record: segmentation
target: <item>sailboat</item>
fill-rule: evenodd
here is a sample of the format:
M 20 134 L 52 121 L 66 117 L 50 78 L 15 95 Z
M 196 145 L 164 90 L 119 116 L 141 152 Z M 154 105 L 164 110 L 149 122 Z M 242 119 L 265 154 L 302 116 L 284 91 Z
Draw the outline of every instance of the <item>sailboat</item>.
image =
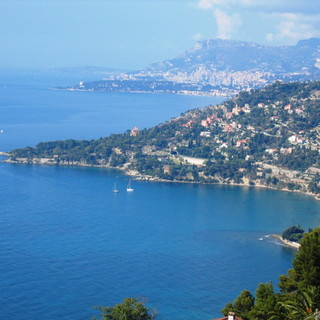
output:
M 133 192 L 134 190 L 131 186 L 131 180 L 129 180 L 129 182 L 127 186 L 127 190 L 126 188 L 127 192 Z
M 113 188 L 113 193 L 119 193 L 119 192 L 118 188 L 117 190 L 116 181 Z

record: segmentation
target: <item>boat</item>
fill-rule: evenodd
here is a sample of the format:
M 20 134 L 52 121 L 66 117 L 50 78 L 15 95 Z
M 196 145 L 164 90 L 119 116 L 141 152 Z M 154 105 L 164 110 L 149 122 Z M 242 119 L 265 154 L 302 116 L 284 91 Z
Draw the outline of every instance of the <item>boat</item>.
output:
M 119 193 L 119 192 L 118 188 L 117 190 L 116 181 L 113 188 L 113 193 Z
M 127 186 L 127 190 L 126 188 L 127 192 L 133 192 L 134 190 L 131 186 L 131 180 L 129 180 L 129 182 Z

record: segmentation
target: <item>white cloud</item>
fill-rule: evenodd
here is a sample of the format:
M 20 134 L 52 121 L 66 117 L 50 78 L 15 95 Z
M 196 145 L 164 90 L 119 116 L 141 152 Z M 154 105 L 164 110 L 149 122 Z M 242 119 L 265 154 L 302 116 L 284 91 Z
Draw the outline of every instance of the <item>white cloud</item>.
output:
M 242 23 L 241 19 L 239 15 L 235 13 L 230 15 L 226 13 L 226 12 L 219 9 L 215 9 L 213 12 L 214 16 L 215 17 L 218 29 L 218 36 L 216 37 L 223 39 L 230 39 L 234 33 L 238 30 Z
M 196 0 L 198 8 L 211 11 L 215 18 L 218 27 L 217 36 L 221 38 L 227 39 L 237 34 L 245 35 L 247 39 L 254 38 L 251 40 L 264 39 L 275 44 L 292 44 L 298 40 L 313 37 L 320 37 L 320 7 L 317 0 L 221 0 Z M 259 25 L 259 21 L 257 17 L 263 15 L 265 25 Z
M 245 6 L 243 7 L 248 7 L 260 5 L 263 0 L 258 1 L 256 0 L 198 0 L 198 7 L 202 8 L 203 9 L 208 9 L 216 7 L 229 7 L 231 6 L 236 7 Z
M 319 12 L 320 8 L 317 0 L 253 0 L 197 0 L 197 6 L 202 9 L 210 9 L 219 7 L 222 8 L 245 9 L 255 10 L 259 10 L 262 12 L 297 12 L 312 13 Z
M 284 13 L 282 14 L 273 14 L 272 16 L 278 19 L 279 21 L 276 28 L 279 32 L 268 33 L 266 36 L 267 41 L 292 44 L 299 40 L 314 37 L 320 37 L 320 15 L 308 15 L 289 13 Z

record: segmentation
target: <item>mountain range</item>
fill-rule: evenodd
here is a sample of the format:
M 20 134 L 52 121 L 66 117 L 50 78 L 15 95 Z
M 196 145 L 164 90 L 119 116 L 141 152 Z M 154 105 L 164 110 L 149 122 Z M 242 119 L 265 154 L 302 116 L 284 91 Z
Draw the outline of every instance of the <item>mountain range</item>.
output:
M 300 41 L 294 46 L 268 46 L 250 42 L 215 39 L 197 42 L 195 46 L 175 58 L 152 64 L 141 70 L 119 74 L 110 79 L 84 83 L 68 88 L 76 90 L 129 91 L 187 93 L 195 94 L 200 93 L 218 94 L 224 92 L 231 94 L 244 89 L 258 88 L 278 80 L 286 82 L 295 81 L 318 80 L 320 75 L 320 39 L 315 38 Z

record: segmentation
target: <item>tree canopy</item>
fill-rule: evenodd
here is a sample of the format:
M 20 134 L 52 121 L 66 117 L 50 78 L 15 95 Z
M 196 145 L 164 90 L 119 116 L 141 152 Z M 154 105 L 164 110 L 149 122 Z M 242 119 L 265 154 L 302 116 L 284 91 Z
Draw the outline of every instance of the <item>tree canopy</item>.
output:
M 255 297 L 247 290 L 242 291 L 238 298 L 232 303 L 229 302 L 222 311 L 226 316 L 228 311 L 235 311 L 238 316 L 246 320 L 292 320 L 315 319 L 315 315 L 320 308 L 320 228 L 316 228 L 310 232 L 305 234 L 301 241 L 301 246 L 293 261 L 293 268 L 289 270 L 287 275 L 281 275 L 279 286 L 281 293 L 275 293 L 271 283 L 263 284 L 259 284 L 258 288 L 255 293 Z
M 155 319 L 155 313 L 151 311 L 147 308 L 143 302 L 141 302 L 134 298 L 126 298 L 120 303 L 112 307 L 97 307 L 101 312 L 101 320 L 151 320 Z

